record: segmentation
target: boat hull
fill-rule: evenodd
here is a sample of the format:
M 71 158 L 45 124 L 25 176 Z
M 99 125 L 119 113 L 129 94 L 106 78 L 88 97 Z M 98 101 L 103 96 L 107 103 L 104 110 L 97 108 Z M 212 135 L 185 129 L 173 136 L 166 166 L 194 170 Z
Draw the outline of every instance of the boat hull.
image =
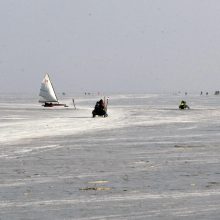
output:
M 58 106 L 69 107 L 65 104 L 57 103 L 45 103 L 41 106 L 48 107 L 54 107 Z

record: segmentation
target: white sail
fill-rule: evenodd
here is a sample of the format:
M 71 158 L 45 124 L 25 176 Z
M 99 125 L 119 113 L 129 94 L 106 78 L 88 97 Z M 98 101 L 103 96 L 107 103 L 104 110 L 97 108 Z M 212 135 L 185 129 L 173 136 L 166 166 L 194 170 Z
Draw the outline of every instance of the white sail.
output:
M 46 74 L 41 84 L 41 86 L 39 96 L 41 96 L 41 97 L 39 101 L 40 102 L 58 102 L 58 99 L 57 98 L 51 82 L 48 74 Z

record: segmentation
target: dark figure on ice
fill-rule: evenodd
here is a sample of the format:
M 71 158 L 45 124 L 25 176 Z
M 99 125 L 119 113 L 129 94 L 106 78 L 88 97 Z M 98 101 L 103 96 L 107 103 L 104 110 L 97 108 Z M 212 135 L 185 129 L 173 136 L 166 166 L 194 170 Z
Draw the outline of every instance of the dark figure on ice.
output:
M 102 99 L 99 101 L 97 101 L 95 107 L 93 111 L 92 112 L 94 118 L 96 115 L 106 117 L 108 116 L 106 110 L 107 110 L 105 104 L 103 100 Z
M 189 109 L 189 107 L 186 103 L 186 101 L 182 100 L 179 106 L 179 109 Z

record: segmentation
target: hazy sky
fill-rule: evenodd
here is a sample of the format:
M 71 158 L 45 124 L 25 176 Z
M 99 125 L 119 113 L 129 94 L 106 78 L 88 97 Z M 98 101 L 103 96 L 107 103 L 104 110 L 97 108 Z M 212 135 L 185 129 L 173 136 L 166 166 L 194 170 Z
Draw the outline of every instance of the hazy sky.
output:
M 0 0 L 0 92 L 7 91 L 39 92 L 40 84 L 45 72 L 49 73 L 57 91 L 85 91 L 130 92 L 145 92 L 187 90 L 215 90 L 220 89 L 220 0 L 214 0 Z

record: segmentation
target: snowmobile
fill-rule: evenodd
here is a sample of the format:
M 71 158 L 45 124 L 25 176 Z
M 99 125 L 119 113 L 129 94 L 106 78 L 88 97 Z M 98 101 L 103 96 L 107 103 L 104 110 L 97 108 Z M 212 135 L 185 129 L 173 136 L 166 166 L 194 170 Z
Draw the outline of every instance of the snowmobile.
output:
M 94 110 L 92 112 L 93 117 L 97 116 L 96 115 L 104 117 L 107 117 L 108 116 L 107 111 L 107 101 L 106 103 L 101 99 L 100 101 L 96 102 L 96 104 Z
M 184 109 L 190 109 L 188 105 L 187 106 L 186 102 L 182 100 L 179 106 L 179 109 L 183 110 Z
M 95 108 L 92 112 L 93 117 L 97 116 L 96 115 L 104 117 L 107 117 L 108 115 L 104 109 L 101 109 Z

